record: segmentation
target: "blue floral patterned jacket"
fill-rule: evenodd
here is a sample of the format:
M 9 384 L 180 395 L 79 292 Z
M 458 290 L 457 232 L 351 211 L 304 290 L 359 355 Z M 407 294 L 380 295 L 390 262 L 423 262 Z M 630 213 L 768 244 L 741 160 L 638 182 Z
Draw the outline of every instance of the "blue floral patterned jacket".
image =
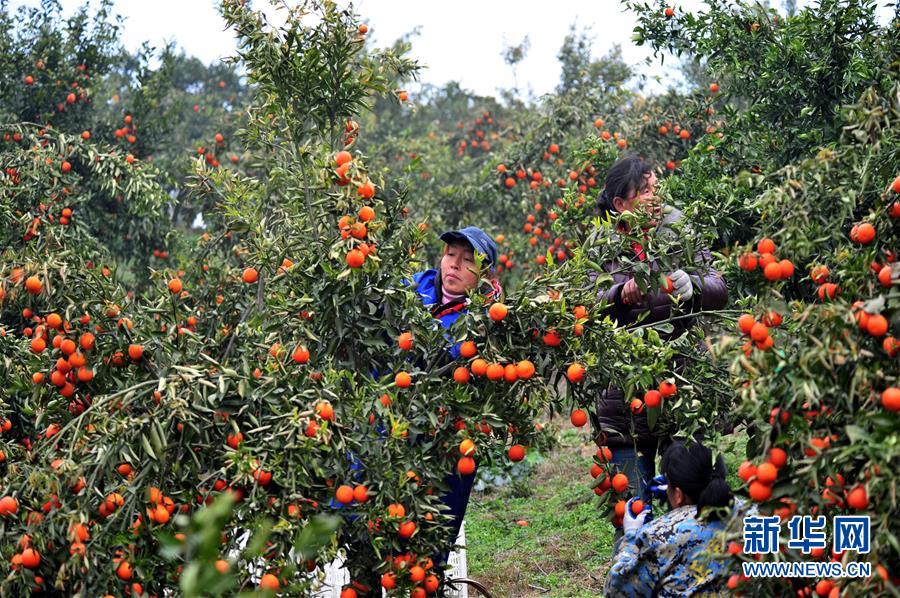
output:
M 717 559 L 713 552 L 723 553 L 717 545 L 716 534 L 725 528 L 725 522 L 701 522 L 696 519 L 696 505 L 689 505 L 674 509 L 636 530 L 629 530 L 624 537 L 606 580 L 605 593 L 606 597 L 650 597 L 727 596 L 726 584 L 728 573 L 725 561 Z

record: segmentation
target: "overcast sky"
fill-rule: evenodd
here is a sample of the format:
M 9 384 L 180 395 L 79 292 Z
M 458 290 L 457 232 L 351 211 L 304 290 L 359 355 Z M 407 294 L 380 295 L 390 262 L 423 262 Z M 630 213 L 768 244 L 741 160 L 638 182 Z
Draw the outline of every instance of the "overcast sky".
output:
M 650 54 L 630 41 L 635 20 L 616 0 L 452 0 L 445 1 L 375 0 L 356 0 L 352 5 L 370 27 L 370 37 L 381 47 L 420 26 L 420 34 L 413 39 L 412 56 L 428 67 L 422 72 L 421 81 L 439 85 L 452 80 L 459 81 L 463 87 L 484 95 L 496 95 L 498 89 L 513 87 L 513 75 L 500 56 L 505 44 L 518 45 L 527 34 L 531 49 L 518 68 L 519 87 L 539 95 L 551 91 L 559 81 L 559 65 L 556 55 L 571 24 L 589 29 L 594 39 L 594 56 L 601 56 L 620 43 L 626 61 L 635 65 Z M 122 39 L 127 48 L 136 49 L 145 39 L 158 46 L 172 39 L 188 53 L 208 63 L 232 54 L 235 50 L 234 35 L 223 28 L 223 23 L 216 11 L 217 0 L 114 0 L 115 11 L 126 18 Z M 696 10 L 705 6 L 701 0 L 672 1 L 677 10 Z M 889 0 L 880 0 L 879 20 L 886 23 L 892 12 Z M 82 4 L 82 0 L 60 0 L 68 15 Z M 10 0 L 11 8 L 39 4 L 39 0 Z M 656 66 L 640 70 L 649 76 L 662 74 L 669 70 Z M 255 6 L 268 7 L 268 1 L 255 0 Z M 797 5 L 812 4 L 810 0 L 798 0 Z M 781 6 L 781 0 L 772 0 L 772 5 Z

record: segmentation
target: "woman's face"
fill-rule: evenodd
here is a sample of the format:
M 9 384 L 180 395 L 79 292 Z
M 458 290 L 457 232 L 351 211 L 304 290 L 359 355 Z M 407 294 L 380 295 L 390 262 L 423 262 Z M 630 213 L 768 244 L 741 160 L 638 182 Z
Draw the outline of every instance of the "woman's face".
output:
M 454 242 L 447 245 L 440 264 L 442 288 L 453 294 L 464 294 L 477 286 L 480 278 L 477 272 L 473 248 L 465 242 Z
M 627 211 L 646 214 L 657 219 L 661 212 L 661 205 L 656 195 L 656 190 L 657 180 L 655 174 L 652 172 L 644 176 L 643 184 L 639 190 L 633 191 L 627 199 L 617 197 L 613 199 L 614 206 L 619 213 Z

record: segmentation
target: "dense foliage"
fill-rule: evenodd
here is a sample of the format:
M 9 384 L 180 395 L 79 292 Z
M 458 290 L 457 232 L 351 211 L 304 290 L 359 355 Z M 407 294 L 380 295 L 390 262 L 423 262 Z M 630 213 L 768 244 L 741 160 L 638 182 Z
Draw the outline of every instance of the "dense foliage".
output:
M 660 434 L 703 435 L 715 445 L 732 425 L 749 434 L 746 495 L 768 513 L 859 512 L 872 516 L 874 577 L 861 580 L 729 580 L 734 590 L 767 593 L 897 592 L 896 475 L 900 455 L 898 225 L 900 217 L 898 23 L 878 26 L 872 1 L 826 1 L 788 17 L 757 5 L 713 1 L 697 16 L 642 1 L 627 3 L 638 16 L 635 41 L 687 56 L 705 87 L 648 96 L 628 84 L 632 73 L 616 52 L 593 62 L 586 38 L 573 30 L 559 54 L 563 72 L 558 92 L 533 105 L 474 96 L 452 84 L 411 98 L 405 89 L 419 71 L 405 40 L 384 51 L 369 46 L 366 25 L 351 11 L 313 0 L 282 8 L 285 24 L 275 27 L 242 1 L 224 0 L 220 12 L 239 40 L 235 63 L 208 67 L 166 48 L 153 68 L 151 48 L 131 57 L 121 49 L 108 3 L 61 22 L 56 2 L 14 14 L 3 8 L 0 126 L 0 308 L 0 416 L 2 594 L 112 595 L 223 594 L 254 588 L 303 595 L 318 586 L 322 567 L 341 552 L 353 579 L 343 598 L 385 588 L 395 595 L 441 594 L 444 574 L 435 559 L 451 541 L 439 500 L 450 475 L 472 475 L 477 465 L 521 460 L 528 448 L 545 442 L 539 419 L 561 413 L 576 425 L 593 424 L 594 397 L 610 385 L 623 388 L 630 410 L 645 411 Z M 643 289 L 658 290 L 675 263 L 692 271 L 701 248 L 712 247 L 729 286 L 731 307 L 704 315 L 686 336 L 666 341 L 675 321 L 689 316 L 677 301 L 670 321 L 617 328 L 596 298 L 611 282 L 600 265 L 627 254 L 639 242 L 660 269 L 623 257 Z M 410 282 L 437 258 L 436 232 L 472 223 L 482 226 L 498 239 L 505 298 L 473 294 L 469 312 L 450 330 L 439 329 Z M 638 215 L 623 215 L 640 234 L 619 233 L 595 203 L 609 164 L 632 150 L 656 164 L 661 197 L 686 215 L 675 237 L 658 234 Z M 628 488 L 610 488 L 615 471 L 601 448 L 593 473 L 602 514 L 620 519 Z M 778 559 L 848 558 L 852 555 L 800 555 L 786 549 Z M 777 478 L 757 475 L 767 458 Z M 744 555 L 722 541 L 735 565 Z M 691 365 L 673 371 L 675 356 Z

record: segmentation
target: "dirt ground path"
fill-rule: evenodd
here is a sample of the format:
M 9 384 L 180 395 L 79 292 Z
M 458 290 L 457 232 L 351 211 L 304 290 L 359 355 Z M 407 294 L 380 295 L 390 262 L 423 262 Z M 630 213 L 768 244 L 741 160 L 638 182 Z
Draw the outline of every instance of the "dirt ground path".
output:
M 495 598 L 568 597 L 584 598 L 601 596 L 604 577 L 609 565 L 614 528 L 599 510 L 591 486 L 592 479 L 589 473 L 595 446 L 585 434 L 568 427 L 556 433 L 560 443 L 551 451 L 534 459 L 531 473 L 510 485 L 485 493 L 473 493 L 466 521 L 469 575 L 486 585 Z

